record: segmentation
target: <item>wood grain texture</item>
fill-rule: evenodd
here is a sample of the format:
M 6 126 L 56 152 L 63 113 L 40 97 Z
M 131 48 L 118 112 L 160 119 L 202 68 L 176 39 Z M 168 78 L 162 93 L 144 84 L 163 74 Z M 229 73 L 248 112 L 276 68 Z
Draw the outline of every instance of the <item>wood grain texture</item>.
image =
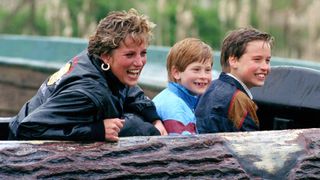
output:
M 19 179 L 23 178 L 32 179 L 305 179 L 320 178 L 320 129 L 304 129 L 302 130 L 266 131 L 243 133 L 226 133 L 199 135 L 195 136 L 153 137 L 137 137 L 121 138 L 118 143 L 98 142 L 45 141 L 0 141 L 0 179 L 10 178 Z

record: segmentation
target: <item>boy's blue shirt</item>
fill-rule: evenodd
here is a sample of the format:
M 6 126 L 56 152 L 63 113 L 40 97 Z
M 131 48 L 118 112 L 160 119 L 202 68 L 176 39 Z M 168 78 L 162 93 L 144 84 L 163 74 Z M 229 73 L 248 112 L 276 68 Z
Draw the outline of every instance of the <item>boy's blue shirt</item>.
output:
M 194 111 L 198 102 L 199 98 L 199 96 L 195 95 L 193 95 L 183 86 L 177 83 L 171 82 L 169 82 L 168 87 L 169 90 L 174 93 L 182 99 L 183 99 L 188 106 L 192 111 Z
M 153 100 L 155 104 L 158 114 L 163 121 L 166 127 L 166 120 L 174 120 L 179 122 L 186 126 L 190 125 L 195 126 L 196 120 L 194 115 L 194 111 L 199 100 L 199 96 L 191 94 L 186 88 L 179 84 L 174 82 L 169 82 L 168 87 L 158 94 Z M 193 134 L 196 132 L 188 132 L 188 130 L 184 130 L 181 134 Z M 168 132 L 170 134 L 176 134 L 172 133 Z

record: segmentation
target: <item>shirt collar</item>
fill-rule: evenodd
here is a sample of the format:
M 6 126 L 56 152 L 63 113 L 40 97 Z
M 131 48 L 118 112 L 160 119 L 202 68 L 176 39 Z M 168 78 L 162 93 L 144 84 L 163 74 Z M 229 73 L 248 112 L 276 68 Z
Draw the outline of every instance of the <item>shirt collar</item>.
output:
M 242 86 L 250 98 L 251 99 L 253 99 L 253 96 L 247 86 L 241 81 L 233 75 L 230 73 L 225 73 L 229 76 L 230 76 L 238 81 Z
M 168 85 L 169 90 L 174 93 L 179 97 L 183 99 L 185 102 L 190 108 L 190 109 L 194 110 L 198 102 L 199 98 L 199 96 L 195 95 L 193 95 L 183 86 L 178 83 L 173 82 L 169 82 Z

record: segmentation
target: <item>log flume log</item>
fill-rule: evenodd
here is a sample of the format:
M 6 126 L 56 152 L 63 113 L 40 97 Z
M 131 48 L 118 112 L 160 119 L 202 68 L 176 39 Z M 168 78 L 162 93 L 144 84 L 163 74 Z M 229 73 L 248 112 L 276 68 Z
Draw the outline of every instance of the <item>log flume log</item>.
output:
M 118 143 L 98 142 L 47 141 L 0 141 L 0 179 L 320 179 L 320 129 L 301 129 L 299 130 L 267 131 L 244 133 L 223 133 L 192 136 L 154 137 L 137 137 L 121 138 Z

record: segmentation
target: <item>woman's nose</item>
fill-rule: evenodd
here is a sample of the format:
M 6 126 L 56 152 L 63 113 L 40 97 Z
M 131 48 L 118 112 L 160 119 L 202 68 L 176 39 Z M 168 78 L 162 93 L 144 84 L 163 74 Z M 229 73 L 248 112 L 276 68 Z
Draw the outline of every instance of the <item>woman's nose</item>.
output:
M 143 66 L 145 63 L 145 58 L 144 57 L 140 57 L 140 56 L 136 58 L 134 62 L 135 65 L 138 66 Z

